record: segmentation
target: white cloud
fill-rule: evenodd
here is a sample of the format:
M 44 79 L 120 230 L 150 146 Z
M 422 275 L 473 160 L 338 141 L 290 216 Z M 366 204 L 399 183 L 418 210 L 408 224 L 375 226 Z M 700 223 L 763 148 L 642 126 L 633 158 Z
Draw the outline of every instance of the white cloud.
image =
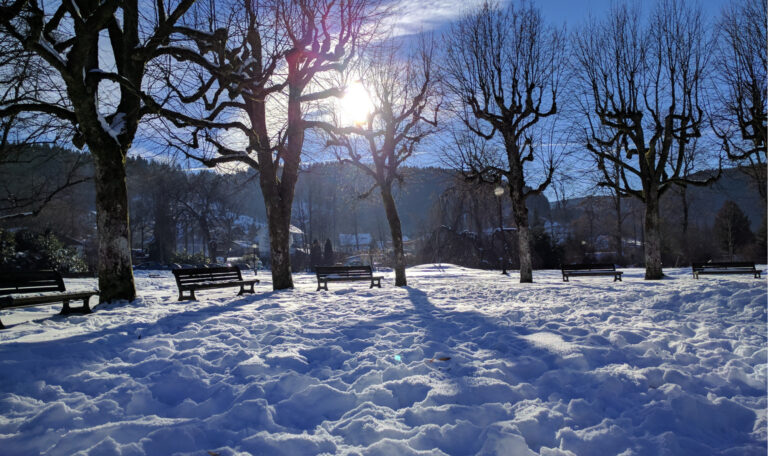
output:
M 439 28 L 460 17 L 467 12 L 482 5 L 488 0 L 427 0 L 421 1 L 399 0 L 396 5 L 397 14 L 392 19 L 395 36 L 414 34 Z

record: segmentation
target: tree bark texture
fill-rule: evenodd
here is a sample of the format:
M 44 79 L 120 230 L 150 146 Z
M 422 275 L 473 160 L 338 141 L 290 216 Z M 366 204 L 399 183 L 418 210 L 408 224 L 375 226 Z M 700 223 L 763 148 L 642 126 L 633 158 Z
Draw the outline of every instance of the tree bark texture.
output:
M 293 288 L 290 258 L 290 222 L 291 216 L 290 205 L 286 207 L 282 205 L 279 201 L 269 200 L 266 205 L 270 242 L 271 269 L 273 284 L 273 290 L 277 290 Z
M 407 284 L 405 269 L 406 265 L 403 243 L 403 239 L 401 223 L 394 200 L 390 189 L 382 187 L 381 193 L 390 230 L 393 243 L 393 249 L 395 264 L 395 286 L 406 286 Z
M 107 302 L 117 300 L 125 300 L 132 301 L 136 295 L 131 263 L 129 216 L 125 166 L 125 155 L 117 148 L 105 148 L 98 151 L 93 151 L 94 163 L 98 236 L 98 274 L 100 294 L 100 302 Z
M 528 211 L 521 185 L 517 188 L 511 184 L 510 187 L 510 195 L 512 202 L 514 218 L 518 229 L 518 255 L 520 266 L 520 283 L 533 283 L 531 254 L 529 229 L 528 222 Z
M 661 238 L 659 208 L 659 196 L 657 191 L 652 190 L 646 195 L 644 234 L 645 276 L 645 280 L 655 280 L 662 279 L 663 275 L 661 253 Z

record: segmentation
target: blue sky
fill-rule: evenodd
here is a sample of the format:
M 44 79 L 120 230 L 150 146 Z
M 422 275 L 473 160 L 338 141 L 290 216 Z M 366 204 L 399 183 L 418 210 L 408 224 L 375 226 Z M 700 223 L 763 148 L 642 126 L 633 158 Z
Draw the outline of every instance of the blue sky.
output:
M 417 32 L 421 29 L 440 28 L 461 15 L 469 8 L 482 4 L 486 0 L 397 0 L 406 12 L 398 22 L 403 32 Z M 540 9 L 547 20 L 559 25 L 565 23 L 570 27 L 576 27 L 589 17 L 590 13 L 598 17 L 614 3 L 621 3 L 621 0 L 539 0 L 534 2 Z M 700 4 L 704 12 L 710 19 L 715 20 L 729 0 L 689 0 L 694 4 Z M 635 0 L 646 8 L 651 9 L 655 2 L 649 1 Z M 506 3 L 510 0 L 501 0 L 500 3 Z

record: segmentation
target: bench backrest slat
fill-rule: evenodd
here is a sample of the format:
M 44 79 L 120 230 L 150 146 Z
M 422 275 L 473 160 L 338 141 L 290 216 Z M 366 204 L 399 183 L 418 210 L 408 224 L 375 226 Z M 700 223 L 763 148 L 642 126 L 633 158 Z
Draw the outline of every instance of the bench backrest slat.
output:
M 333 275 L 345 277 L 368 277 L 372 276 L 372 270 L 370 266 L 316 266 L 315 270 L 316 270 L 317 277 L 324 277 Z
M 42 271 L 24 271 L 0 272 L 0 295 L 6 295 L 16 293 L 30 293 L 60 291 L 66 291 L 62 277 L 57 271 L 47 270 Z
M 616 269 L 614 264 L 606 263 L 581 263 L 577 264 L 566 264 L 561 266 L 562 271 L 574 271 L 578 270 L 599 271 L 615 271 Z
M 720 269 L 739 268 L 743 268 L 754 269 L 755 265 L 754 262 L 711 262 L 707 263 L 692 263 L 692 269 Z
M 188 269 L 176 269 L 172 270 L 178 284 L 183 285 L 191 285 L 196 283 L 213 282 L 220 282 L 238 280 L 242 280 L 242 275 L 240 269 L 234 266 L 232 267 L 198 268 Z

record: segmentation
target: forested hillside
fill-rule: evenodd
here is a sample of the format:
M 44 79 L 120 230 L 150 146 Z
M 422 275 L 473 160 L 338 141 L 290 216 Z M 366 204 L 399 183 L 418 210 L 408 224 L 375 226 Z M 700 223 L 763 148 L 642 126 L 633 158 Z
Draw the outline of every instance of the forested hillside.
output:
M 233 241 L 253 238 L 247 227 L 266 223 L 266 216 L 260 187 L 252 171 L 226 174 L 205 170 L 185 170 L 179 166 L 141 158 L 130 158 L 127 163 L 133 248 L 161 262 L 171 262 L 177 252 L 202 253 L 210 257 L 224 256 Z M 469 183 L 452 171 L 438 168 L 405 168 L 402 183 L 395 188 L 404 234 L 409 240 L 410 263 L 438 259 L 484 267 L 496 267 L 503 242 L 493 237 L 501 221 L 504 227 L 509 260 L 514 267 L 511 252 L 514 235 L 510 204 L 506 195 L 497 200 L 491 187 Z M 322 243 L 329 239 L 336 250 L 386 249 L 390 231 L 376 190 L 369 193 L 370 185 L 358 169 L 336 163 L 322 163 L 303 167 L 298 180 L 292 224 L 304 232 L 301 242 L 306 249 L 316 239 Z M 536 267 L 554 267 L 564 259 L 576 260 L 607 254 L 617 262 L 640 263 L 642 238 L 642 206 L 632 199 L 622 200 L 622 251 L 617 252 L 616 210 L 611 198 L 604 195 L 589 195 L 562 201 L 532 198 L 528 204 L 538 247 L 534 258 Z M 751 179 L 736 168 L 725 170 L 721 179 L 707 188 L 689 187 L 685 195 L 674 191 L 664 195 L 662 212 L 665 262 L 678 264 L 693 258 L 712 258 L 723 254 L 712 236 L 715 219 L 726 201 L 734 201 L 749 220 L 749 228 L 755 236 L 738 250 L 745 256 L 757 256 L 764 239 L 764 207 Z M 92 257 L 95 231 L 94 185 L 88 180 L 58 192 L 36 217 L 2 219 L 2 227 L 5 231 L 27 229 L 36 233 L 53 233 Z M 63 149 L 35 147 L 28 159 L 5 169 L 2 199 L 44 184 L 53 185 L 72 175 L 86 179 L 93 173 L 89 156 Z M 339 245 L 351 235 L 366 240 L 364 247 Z M 460 244 L 440 251 L 433 243 Z

